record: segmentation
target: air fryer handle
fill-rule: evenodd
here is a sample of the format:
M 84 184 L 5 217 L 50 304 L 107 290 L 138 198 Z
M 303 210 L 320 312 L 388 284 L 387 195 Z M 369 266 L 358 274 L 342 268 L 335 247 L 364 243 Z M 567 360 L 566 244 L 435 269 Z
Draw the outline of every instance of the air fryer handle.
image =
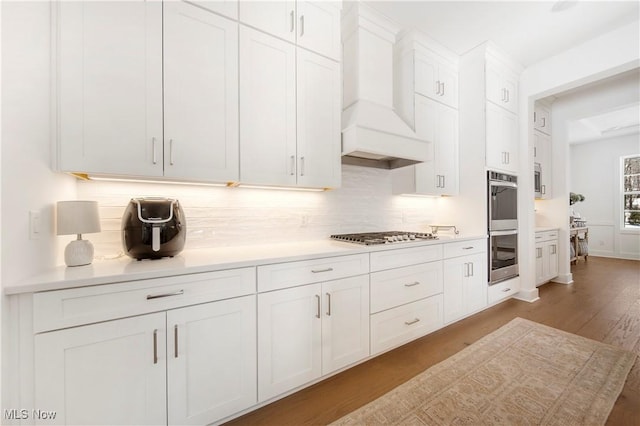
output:
M 160 250 L 160 235 L 161 227 L 157 226 L 153 226 L 152 229 L 152 249 L 155 253 L 156 252 Z

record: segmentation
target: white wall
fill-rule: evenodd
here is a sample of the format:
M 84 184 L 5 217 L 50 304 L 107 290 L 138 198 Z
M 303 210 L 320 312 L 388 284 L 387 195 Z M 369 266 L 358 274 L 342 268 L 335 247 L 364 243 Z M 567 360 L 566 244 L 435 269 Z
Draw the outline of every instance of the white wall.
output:
M 86 236 L 94 243 L 97 257 L 111 257 L 121 254 L 120 220 L 130 198 L 144 196 L 162 196 L 179 199 L 187 218 L 187 249 L 319 239 L 326 239 L 330 234 L 387 230 L 401 230 L 430 231 L 429 224 L 448 222 L 446 217 L 439 217 L 438 211 L 447 212 L 451 199 L 443 198 L 391 196 L 391 172 L 386 170 L 343 165 L 342 188 L 326 192 L 312 192 L 156 184 L 138 184 L 115 182 L 79 182 L 78 187 L 78 198 L 99 201 L 102 229 L 101 233 Z M 467 230 L 462 226 L 462 233 Z
M 618 138 L 571 145 L 570 150 L 571 173 L 570 190 L 585 195 L 585 201 L 573 205 L 573 209 L 586 219 L 589 230 L 589 255 L 635 259 L 640 260 L 640 231 L 621 230 L 621 194 L 620 157 L 633 154 L 640 154 L 640 136 L 636 134 Z
M 533 145 L 531 116 L 532 118 L 534 101 L 637 68 L 640 64 L 639 21 L 635 22 L 593 39 L 553 57 L 544 60 L 527 68 L 522 74 L 519 87 L 520 97 L 520 129 L 521 153 L 528 153 L 522 156 L 521 170 L 529 176 L 533 176 Z M 560 240 L 559 255 L 559 276 L 556 281 L 568 283 L 573 282 L 570 270 L 568 237 L 569 229 L 568 218 L 569 208 L 568 203 L 570 174 L 569 161 L 569 149 L 567 144 L 557 143 L 562 119 L 557 117 L 557 106 L 554 102 L 552 110 L 552 125 L 553 199 L 544 201 L 543 212 L 538 211 L 545 217 L 545 225 L 558 227 Z M 532 213 L 537 205 L 532 198 L 524 200 L 521 208 L 529 214 L 529 220 L 521 225 L 521 239 L 527 250 L 522 252 L 521 269 L 523 292 L 528 293 L 530 298 L 537 295 L 537 291 L 534 287 L 535 279 L 534 235 L 535 217 Z M 524 193 L 533 193 L 532 179 L 523 186 Z

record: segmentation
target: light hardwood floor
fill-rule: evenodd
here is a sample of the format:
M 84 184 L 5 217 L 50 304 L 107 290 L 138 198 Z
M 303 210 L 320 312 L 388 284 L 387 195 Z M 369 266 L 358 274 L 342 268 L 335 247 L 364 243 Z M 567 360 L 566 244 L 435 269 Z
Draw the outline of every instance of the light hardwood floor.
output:
M 640 355 L 640 261 L 635 261 L 590 257 L 587 262 L 581 261 L 572 267 L 574 283 L 570 285 L 549 283 L 539 287 L 541 300 L 531 303 L 511 299 L 408 344 L 359 365 L 310 387 L 230 422 L 229 425 L 318 425 L 327 424 L 371 401 L 433 365 L 445 359 L 516 317 L 520 317 L 596 340 L 623 347 Z M 608 419 L 607 425 L 640 425 L 640 358 L 638 358 Z

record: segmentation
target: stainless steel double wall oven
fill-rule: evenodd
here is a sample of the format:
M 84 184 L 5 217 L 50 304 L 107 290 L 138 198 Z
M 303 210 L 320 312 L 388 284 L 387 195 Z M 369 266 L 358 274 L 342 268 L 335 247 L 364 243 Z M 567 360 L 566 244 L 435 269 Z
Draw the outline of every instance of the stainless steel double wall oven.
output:
M 488 218 L 489 248 L 489 285 L 514 277 L 518 275 L 518 228 L 517 205 L 517 176 L 492 171 L 488 171 Z

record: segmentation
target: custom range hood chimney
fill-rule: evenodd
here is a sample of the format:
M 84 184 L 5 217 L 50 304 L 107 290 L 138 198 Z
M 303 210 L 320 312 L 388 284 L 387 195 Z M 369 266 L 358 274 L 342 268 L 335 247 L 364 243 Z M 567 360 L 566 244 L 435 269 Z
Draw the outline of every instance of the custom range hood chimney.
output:
M 342 163 L 390 169 L 406 166 L 430 160 L 429 141 L 419 138 L 406 122 L 397 115 L 393 107 L 393 48 L 398 30 L 390 20 L 362 3 L 353 1 L 344 9 L 342 19 L 343 59 L 343 75 L 342 152 Z

